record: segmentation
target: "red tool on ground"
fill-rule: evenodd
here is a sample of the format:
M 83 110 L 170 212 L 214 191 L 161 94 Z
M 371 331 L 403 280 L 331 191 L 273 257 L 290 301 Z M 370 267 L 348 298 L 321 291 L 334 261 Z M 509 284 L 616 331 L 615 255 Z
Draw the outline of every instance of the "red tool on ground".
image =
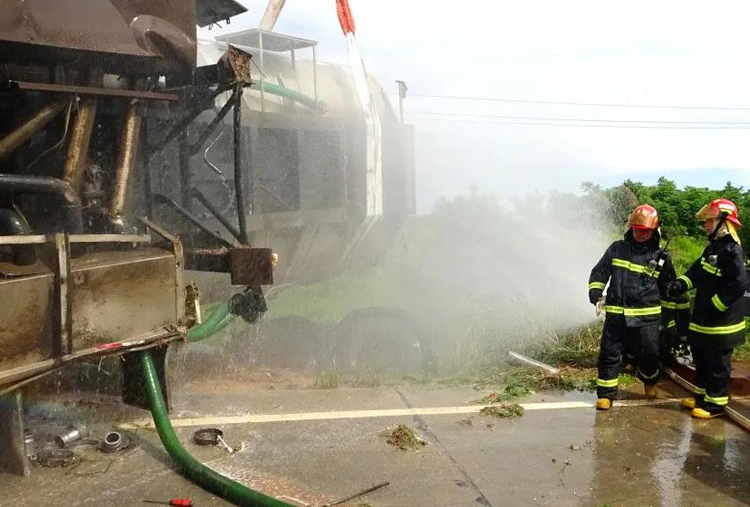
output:
M 178 507 L 193 507 L 193 503 L 191 499 L 187 498 L 179 498 L 175 499 L 172 499 L 167 502 L 165 501 L 143 500 L 143 502 L 148 503 L 156 504 L 167 505 Z

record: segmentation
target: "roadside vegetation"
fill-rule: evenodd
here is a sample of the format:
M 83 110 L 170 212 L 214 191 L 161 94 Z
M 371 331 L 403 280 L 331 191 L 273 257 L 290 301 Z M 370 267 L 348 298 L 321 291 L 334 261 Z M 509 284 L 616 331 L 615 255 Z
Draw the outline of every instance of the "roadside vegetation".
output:
M 678 274 L 683 273 L 702 253 L 706 243 L 705 234 L 693 215 L 711 199 L 721 196 L 735 200 L 741 209 L 741 219 L 750 224 L 750 190 L 727 183 L 722 189 L 687 187 L 679 190 L 673 182 L 662 177 L 655 186 L 629 180 L 610 189 L 584 182 L 581 194 L 553 193 L 543 196 L 536 194 L 502 203 L 493 196 L 472 190 L 469 194 L 438 201 L 432 213 L 407 219 L 387 254 L 375 263 L 354 265 L 322 283 L 288 288 L 272 299 L 266 319 L 299 317 L 334 327 L 352 312 L 370 308 L 398 308 L 414 322 L 428 340 L 438 366 L 429 372 L 414 372 L 399 379 L 385 378 L 363 366 L 355 373 L 326 368 L 318 374 L 316 385 L 321 389 L 343 385 L 374 386 L 395 381 L 456 383 L 498 388 L 501 396 L 530 389 L 592 389 L 603 321 L 595 318 L 585 298 L 585 283 L 590 268 L 609 242 L 622 236 L 628 214 L 638 203 L 649 202 L 660 211 L 664 243 L 671 238 L 669 250 Z M 562 369 L 560 376 L 551 377 L 508 361 L 510 349 Z M 750 363 L 750 344 L 737 349 L 736 357 Z M 750 246 L 750 226 L 741 231 L 746 244 Z M 534 209 L 533 220 L 523 210 Z

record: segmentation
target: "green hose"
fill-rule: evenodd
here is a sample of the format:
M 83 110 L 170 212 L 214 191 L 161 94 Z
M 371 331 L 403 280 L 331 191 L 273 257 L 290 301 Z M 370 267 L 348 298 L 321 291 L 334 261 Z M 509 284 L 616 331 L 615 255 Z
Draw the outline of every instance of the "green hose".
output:
M 241 507 L 293 507 L 291 505 L 253 490 L 227 477 L 222 475 L 201 463 L 188 453 L 180 443 L 169 418 L 153 360 L 149 351 L 140 351 L 141 366 L 150 407 L 158 435 L 165 448 L 182 473 L 189 479 L 211 492 L 220 496 Z
M 275 95 L 285 97 L 302 104 L 314 110 L 318 110 L 320 106 L 319 103 L 315 101 L 315 99 L 294 90 L 275 84 L 267 82 L 263 82 L 263 89 L 264 92 Z M 250 88 L 254 90 L 261 90 L 261 85 L 259 81 L 255 81 L 251 84 Z
M 195 342 L 203 340 L 212 336 L 223 329 L 233 320 L 234 316 L 230 313 L 228 303 L 222 303 L 199 325 L 194 327 L 188 331 L 187 335 L 190 342 Z

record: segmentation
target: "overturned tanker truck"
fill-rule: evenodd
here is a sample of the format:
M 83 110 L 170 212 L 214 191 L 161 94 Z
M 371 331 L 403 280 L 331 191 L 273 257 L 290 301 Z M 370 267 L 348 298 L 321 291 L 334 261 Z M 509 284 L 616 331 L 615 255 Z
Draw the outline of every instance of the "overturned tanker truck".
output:
M 373 188 L 364 169 L 365 126 L 351 99 L 353 91 L 343 68 L 317 63 L 313 41 L 255 30 L 229 36 L 222 42 L 199 43 L 195 28 L 226 20 L 247 10 L 232 0 L 104 0 L 86 3 L 87 16 L 81 16 L 79 0 L 0 0 L 0 54 L 0 230 L 0 387 L 0 471 L 29 474 L 24 448 L 23 387 L 67 366 L 115 355 L 122 356 L 122 400 L 160 415 L 169 404 L 165 358 L 171 344 L 184 341 L 189 333 L 216 326 L 219 315 L 201 316 L 199 289 L 213 298 L 227 298 L 226 311 L 254 323 L 266 308 L 262 287 L 279 280 L 286 283 L 323 279 L 384 222 L 413 212 L 412 134 L 409 128 L 398 121 L 384 93 L 374 98 L 383 118 L 382 178 L 375 191 L 383 206 L 375 215 L 366 208 Z M 249 493 L 189 463 L 182 468 L 221 494 L 247 503 Z M 172 456 L 176 439 L 160 434 Z M 304 49 L 312 49 L 312 62 L 297 58 Z

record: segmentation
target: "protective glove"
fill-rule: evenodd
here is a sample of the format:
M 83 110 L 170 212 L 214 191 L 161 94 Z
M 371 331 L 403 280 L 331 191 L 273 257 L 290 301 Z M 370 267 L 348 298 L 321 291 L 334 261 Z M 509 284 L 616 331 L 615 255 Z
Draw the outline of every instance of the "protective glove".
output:
M 590 290 L 589 291 L 589 299 L 590 303 L 596 305 L 599 300 L 603 297 L 603 291 L 600 289 L 592 289 Z
M 687 292 L 688 288 L 687 284 L 684 280 L 680 279 L 675 279 L 668 284 L 667 289 L 667 296 L 674 298 L 678 297 Z
M 596 302 L 595 307 L 596 316 L 598 317 L 606 313 L 605 301 L 604 297 L 602 297 Z

